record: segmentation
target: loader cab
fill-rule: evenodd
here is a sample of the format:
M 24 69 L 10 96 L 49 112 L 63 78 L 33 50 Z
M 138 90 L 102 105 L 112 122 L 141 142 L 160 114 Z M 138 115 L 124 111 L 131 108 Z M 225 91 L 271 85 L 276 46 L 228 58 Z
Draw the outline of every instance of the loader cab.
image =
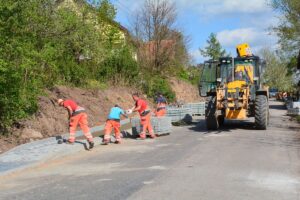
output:
M 199 92 L 201 97 L 212 96 L 215 92 L 218 87 L 237 88 L 241 88 L 247 85 L 251 86 L 252 92 L 257 90 L 262 87 L 261 84 L 261 76 L 264 71 L 265 61 L 261 60 L 256 56 L 249 56 L 247 57 L 239 57 L 235 58 L 231 57 L 223 57 L 218 60 L 210 60 L 205 62 L 202 71 L 201 78 L 199 84 Z
M 259 65 L 259 58 L 254 56 L 250 56 L 252 57 L 236 57 L 238 58 L 226 57 L 220 58 L 220 70 L 221 72 L 220 77 L 220 81 L 222 85 L 227 85 L 233 82 L 240 82 L 240 84 L 245 85 L 249 85 L 253 84 L 257 81 L 259 81 L 259 76 L 260 72 Z
M 234 59 L 230 57 L 225 57 L 227 58 L 221 58 L 219 62 L 220 62 L 220 75 L 219 82 L 222 84 L 220 85 L 224 85 L 230 82 L 233 82 L 234 80 Z
M 215 60 L 214 60 L 205 61 L 205 62 L 203 66 L 200 80 L 199 85 L 199 92 L 200 96 L 204 97 L 209 96 L 214 93 L 216 92 L 218 75 L 219 73 L 219 61 Z

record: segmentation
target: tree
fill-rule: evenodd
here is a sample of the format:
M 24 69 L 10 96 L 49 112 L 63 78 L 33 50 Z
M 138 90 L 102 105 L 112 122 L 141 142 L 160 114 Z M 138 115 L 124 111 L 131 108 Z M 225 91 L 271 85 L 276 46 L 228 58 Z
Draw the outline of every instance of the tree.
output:
M 226 55 L 226 52 L 222 47 L 216 36 L 216 34 L 212 33 L 211 33 L 207 41 L 207 45 L 208 44 L 204 49 L 199 49 L 201 54 L 202 55 L 211 59 L 217 59 Z
M 142 65 L 149 68 L 154 69 L 154 71 L 159 72 L 163 70 L 171 64 L 174 60 L 175 56 L 179 51 L 175 52 L 179 46 L 183 48 L 182 53 L 186 54 L 183 35 L 180 31 L 176 30 L 175 26 L 177 18 L 177 13 L 175 4 L 167 0 L 145 0 L 143 6 L 136 11 L 132 26 L 132 31 L 138 45 L 139 49 L 139 59 Z M 185 55 L 182 55 L 176 58 L 186 59 Z M 181 61 L 178 63 L 182 63 Z
M 263 78 L 266 84 L 271 87 L 279 89 L 281 91 L 291 91 L 293 83 L 292 84 L 292 79 L 290 75 L 288 75 L 288 70 L 287 63 L 282 61 L 280 58 L 281 56 L 271 51 L 267 48 L 263 48 L 260 53 L 262 57 L 266 60 L 267 65 Z
M 38 108 L 38 97 L 45 88 L 49 88 L 56 84 L 64 84 L 83 87 L 90 87 L 89 83 L 108 81 L 122 80 L 121 77 L 128 77 L 127 82 L 129 84 L 133 83 L 138 73 L 138 67 L 132 57 L 131 48 L 125 45 L 121 47 L 115 48 L 111 44 L 115 43 L 115 32 L 120 29 L 116 24 L 108 22 L 115 17 L 115 10 L 110 6 L 109 1 L 104 0 L 96 7 L 92 6 L 85 1 L 73 1 L 74 4 L 70 6 L 70 1 L 36 0 L 0 0 L 0 132 L 5 131 L 16 121 L 35 113 Z M 99 28 L 99 21 L 103 22 L 103 29 Z
M 273 27 L 280 39 L 280 43 L 283 50 L 287 53 L 293 56 L 297 54 L 300 56 L 299 48 L 300 46 L 300 36 L 299 38 L 300 32 L 300 1 L 298 0 L 272 0 L 272 5 L 274 9 L 278 11 L 282 14 L 280 23 L 277 27 Z
M 109 0 L 102 0 L 99 2 L 99 6 L 98 10 L 99 16 L 103 19 L 110 20 L 114 20 L 114 19 L 116 15 L 116 8 L 112 5 L 114 4 L 111 4 Z

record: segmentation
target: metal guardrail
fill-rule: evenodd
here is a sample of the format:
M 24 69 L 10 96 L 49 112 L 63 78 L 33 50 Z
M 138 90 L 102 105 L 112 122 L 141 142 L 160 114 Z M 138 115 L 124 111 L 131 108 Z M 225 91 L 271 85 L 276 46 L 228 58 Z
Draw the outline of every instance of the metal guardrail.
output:
M 166 134 L 171 133 L 172 126 L 170 117 L 151 117 L 151 124 L 154 130 L 154 133 L 158 135 Z M 132 131 L 133 135 L 137 135 L 141 133 L 142 131 L 142 127 L 140 122 L 140 118 L 133 118 L 131 119 Z
M 191 111 L 193 116 L 194 115 L 205 115 L 205 102 L 201 102 L 197 103 L 191 103 L 183 105 L 183 108 L 189 108 Z
M 300 108 L 289 108 L 287 112 L 288 115 L 295 116 L 299 116 L 300 114 Z

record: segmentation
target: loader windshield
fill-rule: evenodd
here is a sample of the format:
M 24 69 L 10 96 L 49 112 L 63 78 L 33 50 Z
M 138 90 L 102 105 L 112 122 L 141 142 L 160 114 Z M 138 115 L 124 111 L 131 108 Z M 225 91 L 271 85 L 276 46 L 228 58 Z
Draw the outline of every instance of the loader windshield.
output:
M 253 84 L 254 82 L 254 65 L 253 60 L 249 59 L 244 59 L 246 60 L 236 60 L 235 63 L 235 74 L 234 76 L 235 80 L 240 81 L 244 81 L 248 84 Z
M 252 59 L 239 58 L 235 58 L 234 60 L 231 58 L 225 58 L 220 60 L 221 64 L 221 83 L 224 84 L 229 83 L 235 81 L 244 81 L 248 84 L 252 84 L 254 81 L 254 71 L 255 61 L 251 60 Z
M 217 77 L 217 69 L 218 63 L 216 62 L 210 61 L 212 62 L 206 62 L 204 65 L 200 81 L 199 86 L 199 91 L 201 96 L 207 96 L 207 93 L 210 92 L 214 91 L 216 89 Z
M 231 59 L 223 59 L 225 60 L 221 60 L 221 82 L 222 84 L 227 83 L 234 81 L 233 70 L 234 72 L 233 68 L 232 61 Z

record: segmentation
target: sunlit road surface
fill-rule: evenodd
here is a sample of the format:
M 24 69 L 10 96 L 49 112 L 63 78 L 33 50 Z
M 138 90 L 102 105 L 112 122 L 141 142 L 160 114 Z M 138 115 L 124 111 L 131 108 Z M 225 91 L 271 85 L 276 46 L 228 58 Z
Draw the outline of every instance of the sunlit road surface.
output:
M 253 122 L 227 122 L 221 130 L 216 132 L 207 132 L 203 119 L 198 123 L 188 126 L 174 128 L 173 133 L 168 136 L 158 138 L 154 140 L 149 139 L 142 141 L 127 139 L 120 145 L 113 144 L 106 146 L 97 145 L 93 152 L 84 151 L 57 160 L 53 160 L 39 166 L 5 176 L 0 177 L 0 199 L 17 199 L 40 200 L 47 199 L 51 200 L 68 199 L 72 200 L 81 199 L 101 199 L 105 200 L 114 199 L 134 199 L 139 200 L 143 199 L 156 200 L 168 199 L 223 200 L 295 200 L 299 199 L 300 183 L 300 136 L 299 127 L 296 122 L 290 121 L 281 103 L 270 101 L 270 107 L 271 111 L 270 126 L 267 131 L 258 131 L 253 128 Z

